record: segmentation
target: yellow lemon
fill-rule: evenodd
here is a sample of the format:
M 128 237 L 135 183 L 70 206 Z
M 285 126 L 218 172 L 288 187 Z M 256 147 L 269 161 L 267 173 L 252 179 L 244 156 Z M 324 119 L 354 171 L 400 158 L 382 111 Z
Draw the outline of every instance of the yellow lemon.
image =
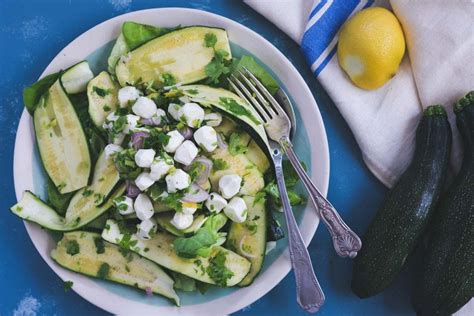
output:
M 369 90 L 378 88 L 383 85 L 395 75 L 399 67 L 405 51 L 405 41 L 401 25 L 393 13 L 386 9 L 377 7 L 362 10 L 357 13 L 344 24 L 340 32 L 337 52 L 339 63 L 342 68 L 348 75 L 355 85 L 361 88 Z

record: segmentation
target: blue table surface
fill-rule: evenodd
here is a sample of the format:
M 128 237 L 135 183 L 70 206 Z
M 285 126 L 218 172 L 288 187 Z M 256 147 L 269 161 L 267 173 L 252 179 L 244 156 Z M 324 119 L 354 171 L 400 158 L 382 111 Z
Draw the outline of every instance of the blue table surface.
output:
M 190 7 L 220 14 L 243 24 L 264 36 L 285 54 L 302 74 L 318 102 L 328 135 L 331 163 L 329 198 L 350 225 L 357 233 L 362 233 L 381 202 L 386 190 L 374 177 L 363 163 L 359 149 L 347 125 L 321 86 L 308 69 L 297 45 L 273 25 L 248 7 L 240 0 L 201 1 L 131 0 L 65 0 L 1 0 L 0 5 L 0 146 L 1 190 L 0 243 L 2 247 L 0 258 L 0 315 L 101 315 L 106 313 L 71 291 L 65 292 L 62 282 L 39 256 L 27 235 L 22 221 L 10 214 L 8 209 L 15 201 L 12 170 L 14 142 L 18 121 L 23 108 L 22 101 L 22 89 L 35 81 L 46 66 L 61 49 L 77 36 L 103 21 L 129 11 L 166 6 Z M 330 236 L 324 227 L 320 226 L 309 248 L 314 267 L 327 299 L 319 315 L 407 315 L 412 313 L 409 305 L 410 285 L 413 268 L 411 264 L 393 286 L 380 295 L 370 299 L 360 300 L 350 290 L 352 264 L 350 260 L 337 257 L 332 248 Z M 301 315 L 305 313 L 296 305 L 294 278 L 291 272 L 281 283 L 261 299 L 236 314 L 242 315 Z

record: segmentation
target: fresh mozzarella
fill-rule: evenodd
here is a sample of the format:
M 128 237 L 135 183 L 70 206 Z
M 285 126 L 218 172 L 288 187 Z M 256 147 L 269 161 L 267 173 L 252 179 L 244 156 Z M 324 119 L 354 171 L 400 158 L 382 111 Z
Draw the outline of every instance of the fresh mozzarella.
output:
M 123 132 L 126 134 L 128 134 L 137 130 L 137 126 L 140 120 L 140 117 L 136 115 L 130 114 L 129 114 L 126 116 L 127 122 L 125 125 Z
M 107 144 L 109 145 L 105 146 L 104 150 L 106 157 L 109 157 L 123 150 L 124 149 L 120 146 L 115 144 Z
M 219 181 L 219 189 L 221 193 L 224 198 L 229 199 L 231 198 L 239 192 L 242 180 L 243 179 L 239 176 L 235 174 L 228 174 L 230 175 L 225 175 L 220 178 Z
M 142 240 L 146 240 L 150 239 L 152 234 L 153 235 L 156 231 L 157 229 L 157 225 L 155 220 L 151 219 L 146 219 L 148 220 L 143 220 L 138 226 L 137 232 L 136 234 L 138 238 Z
M 125 196 L 121 196 L 113 200 L 114 203 L 116 207 L 121 215 L 127 215 L 135 213 L 133 203 L 135 202 L 129 197 Z
M 226 200 L 220 195 L 216 193 L 212 192 L 209 196 L 205 203 L 206 207 L 212 212 L 219 213 L 228 204 Z
M 152 201 L 150 199 L 146 194 L 142 193 L 140 193 L 135 200 L 134 207 L 136 213 L 138 218 L 141 220 L 145 220 L 149 219 L 153 216 L 154 212 Z
M 247 217 L 247 206 L 245 202 L 242 198 L 238 197 L 234 197 L 229 201 L 228 205 L 224 208 L 224 212 L 227 217 L 233 221 L 239 223 L 241 223 L 245 221 Z
M 182 213 L 187 214 L 193 215 L 196 212 L 198 205 L 197 203 L 189 202 L 187 202 L 181 201 L 182 209 Z
M 205 114 L 204 119 L 205 124 L 208 126 L 215 127 L 220 125 L 222 121 L 222 115 L 219 113 L 207 113 L 209 114 Z
M 161 157 L 157 157 L 152 163 L 150 169 L 150 177 L 155 181 L 159 181 L 162 177 L 166 175 L 173 166 L 173 162 L 172 158 L 167 158 L 165 159 Z
M 155 150 L 151 149 L 139 149 L 136 153 L 134 158 L 137 165 L 138 166 L 144 168 L 150 168 L 150 167 L 153 162 L 156 153 Z
M 132 86 L 128 86 L 121 88 L 118 92 L 118 97 L 119 103 L 121 108 L 127 107 L 130 103 L 135 101 L 136 100 L 140 97 L 140 92 L 139 90 Z
M 194 128 L 198 128 L 201 124 L 204 118 L 205 113 L 204 111 L 198 104 L 194 103 L 186 103 L 179 109 L 178 114 L 179 118 L 183 120 L 190 127 Z
M 136 101 L 132 107 L 132 111 L 137 115 L 143 118 L 148 119 L 150 118 L 156 113 L 157 109 L 156 104 L 150 99 L 146 97 L 139 97 Z
M 193 222 L 193 215 L 187 214 L 185 214 L 181 212 L 176 212 L 173 218 L 170 222 L 173 226 L 180 230 L 186 229 L 187 228 L 191 226 Z
M 198 145 L 205 149 L 207 152 L 211 152 L 215 150 L 217 147 L 217 134 L 214 128 L 209 126 L 203 126 L 196 130 L 194 134 L 194 139 Z
M 151 118 L 152 121 L 154 125 L 161 125 L 165 120 L 166 122 L 166 112 L 162 109 L 158 108 Z
M 178 121 L 180 120 L 179 111 L 182 106 L 178 104 L 174 103 L 170 103 L 168 107 L 168 112 L 170 115 L 174 120 Z
M 181 169 L 177 169 L 172 172 L 172 173 L 167 175 L 165 179 L 167 186 L 167 191 L 170 193 L 174 193 L 180 190 L 186 189 L 191 183 L 191 179 L 189 175 Z
M 142 191 L 144 191 L 154 184 L 155 181 L 153 180 L 148 172 L 143 172 L 136 178 L 135 183 L 135 185 Z
M 191 141 L 190 140 L 186 140 L 178 147 L 176 151 L 174 156 L 174 160 L 187 166 L 191 164 L 191 163 L 196 157 L 198 153 L 198 149 L 195 144 Z
M 181 144 L 183 143 L 184 139 L 184 138 L 179 131 L 175 130 L 169 132 L 166 134 L 170 137 L 165 147 L 164 145 L 164 150 L 169 153 L 174 153 Z

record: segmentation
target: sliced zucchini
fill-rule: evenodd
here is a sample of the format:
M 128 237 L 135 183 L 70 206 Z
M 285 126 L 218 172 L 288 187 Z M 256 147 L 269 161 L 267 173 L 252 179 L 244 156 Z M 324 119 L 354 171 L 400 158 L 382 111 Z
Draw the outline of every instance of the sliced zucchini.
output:
M 115 74 L 115 67 L 121 56 L 126 55 L 129 51 L 127 44 L 123 35 L 122 31 L 116 40 L 116 41 L 112 49 L 107 61 L 108 65 L 108 70 L 111 74 Z
M 236 174 L 243 178 L 240 194 L 254 196 L 263 189 L 265 185 L 263 175 L 253 163 L 249 160 L 245 154 L 241 154 L 231 155 L 227 149 L 219 148 L 212 153 L 211 158 L 214 160 L 221 160 L 226 162 L 226 169 L 212 171 L 210 177 L 211 184 L 214 191 L 218 191 L 218 184 L 219 180 L 223 175 L 232 174 Z
M 241 286 L 247 286 L 251 284 L 262 268 L 265 256 L 267 229 L 265 203 L 264 199 L 260 199 L 256 201 L 254 197 L 248 196 L 244 196 L 243 198 L 248 208 L 248 213 L 247 220 L 242 223 L 237 223 L 233 222 L 230 228 L 227 240 L 227 244 L 228 248 L 234 251 L 238 254 L 248 259 L 251 263 L 251 268 L 249 274 L 238 284 Z
M 225 268 L 232 272 L 232 276 L 226 280 L 226 286 L 229 287 L 239 283 L 248 273 L 251 265 L 249 261 L 243 257 L 231 251 L 219 246 L 214 247 L 209 257 L 201 257 L 190 259 L 179 257 L 172 247 L 175 237 L 170 234 L 163 232 L 158 232 L 149 240 L 139 240 L 133 235 L 130 240 L 134 245 L 131 250 L 167 269 L 180 273 L 200 281 L 211 284 L 216 284 L 209 274 L 209 266 L 214 258 L 222 253 L 225 255 Z M 112 220 L 108 220 L 106 227 L 102 233 L 102 237 L 106 240 L 115 244 L 119 244 L 124 237 L 117 223 Z
M 255 141 L 251 140 L 249 144 L 248 145 L 248 149 L 246 153 L 245 154 L 246 156 L 251 162 L 255 164 L 259 171 L 263 174 L 269 169 L 270 165 L 269 159 L 265 153 Z
M 66 222 L 70 224 L 76 222 L 83 222 L 93 209 L 102 204 L 120 180 L 120 177 L 112 157 L 105 154 L 105 151 L 102 151 L 96 163 L 92 183 L 88 186 L 75 193 L 70 202 L 66 212 L 65 218 Z M 96 218 L 95 214 L 91 214 Z
M 21 199 L 18 203 L 11 207 L 11 211 L 16 215 L 24 219 L 38 224 L 41 226 L 54 231 L 69 231 L 78 229 L 86 225 L 107 211 L 113 204 L 112 200 L 125 192 L 125 185 L 122 185 L 112 194 L 107 202 L 100 206 L 92 207 L 82 212 L 82 217 L 75 217 L 75 220 L 71 222 L 67 222 L 64 217 L 61 216 L 52 208 L 35 195 L 29 191 L 25 191 Z
M 155 218 L 158 224 L 167 231 L 175 236 L 182 237 L 188 234 L 196 232 L 206 221 L 208 217 L 201 215 L 196 216 L 191 226 L 183 230 L 178 229 L 170 223 L 173 218 L 173 212 L 167 212 L 165 213 L 161 213 L 155 216 Z
M 60 80 L 57 80 L 48 90 L 42 99 L 41 104 L 36 109 L 34 113 L 34 124 L 37 141 L 41 158 L 46 171 L 54 183 L 60 193 L 66 193 L 75 191 L 87 185 L 90 173 L 91 165 L 89 150 L 86 138 L 80 122 L 72 104 L 61 85 Z
M 94 78 L 94 75 L 91 70 L 87 61 L 83 61 L 71 67 L 64 72 L 61 77 L 61 82 L 66 92 L 70 94 L 74 94 L 86 91 L 87 84 L 90 80 Z
M 111 76 L 105 71 L 103 71 L 97 76 L 88 82 L 87 89 L 88 102 L 89 104 L 88 111 L 93 122 L 97 127 L 101 128 L 107 116 L 118 108 L 118 95 L 119 85 L 115 83 Z
M 174 280 L 169 276 L 156 264 L 133 253 L 126 254 L 125 256 L 119 247 L 110 243 L 103 241 L 100 235 L 95 233 L 82 231 L 76 231 L 64 234 L 62 239 L 58 243 L 55 249 L 51 250 L 51 256 L 59 265 L 76 272 L 86 275 L 99 278 L 134 287 L 144 290 L 149 288 L 154 293 L 158 294 L 170 299 L 178 306 L 180 305 L 180 300 L 174 289 Z
M 140 82 L 148 82 L 152 81 L 159 82 L 163 82 L 163 75 L 167 74 L 172 75 L 177 84 L 184 84 L 198 81 L 207 77 L 205 70 L 206 65 L 211 61 L 214 56 L 214 51 L 212 47 L 205 47 L 205 35 L 211 33 L 218 38 L 214 49 L 227 51 L 228 55 L 226 58 L 230 59 L 231 57 L 229 42 L 226 31 L 222 29 L 199 26 L 193 26 L 171 32 L 165 35 L 156 38 L 140 46 L 136 49 L 130 52 L 129 56 L 118 61 L 115 69 L 115 73 L 119 82 L 123 86 L 130 84 L 136 84 Z
M 229 137 L 231 133 L 235 131 L 237 128 L 237 124 L 229 118 L 224 116 L 220 125 L 216 127 L 215 128 L 216 131 L 227 137 Z
M 212 106 L 234 118 L 245 123 L 261 140 L 264 146 L 268 148 L 268 141 L 263 124 L 257 112 L 245 101 L 235 94 L 227 90 L 219 88 L 215 88 L 204 85 L 186 85 L 180 87 L 180 90 L 193 101 L 199 103 L 204 106 Z

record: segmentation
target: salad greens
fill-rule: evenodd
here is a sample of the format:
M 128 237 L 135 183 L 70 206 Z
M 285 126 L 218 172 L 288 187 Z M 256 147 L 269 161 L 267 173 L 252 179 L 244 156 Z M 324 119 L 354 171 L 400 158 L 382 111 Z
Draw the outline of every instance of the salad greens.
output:
M 175 28 L 165 28 L 133 22 L 123 22 L 122 29 L 122 33 L 127 44 L 129 50 L 132 50 L 145 43 L 157 37 L 164 35 L 177 29 L 179 29 L 179 26 Z

